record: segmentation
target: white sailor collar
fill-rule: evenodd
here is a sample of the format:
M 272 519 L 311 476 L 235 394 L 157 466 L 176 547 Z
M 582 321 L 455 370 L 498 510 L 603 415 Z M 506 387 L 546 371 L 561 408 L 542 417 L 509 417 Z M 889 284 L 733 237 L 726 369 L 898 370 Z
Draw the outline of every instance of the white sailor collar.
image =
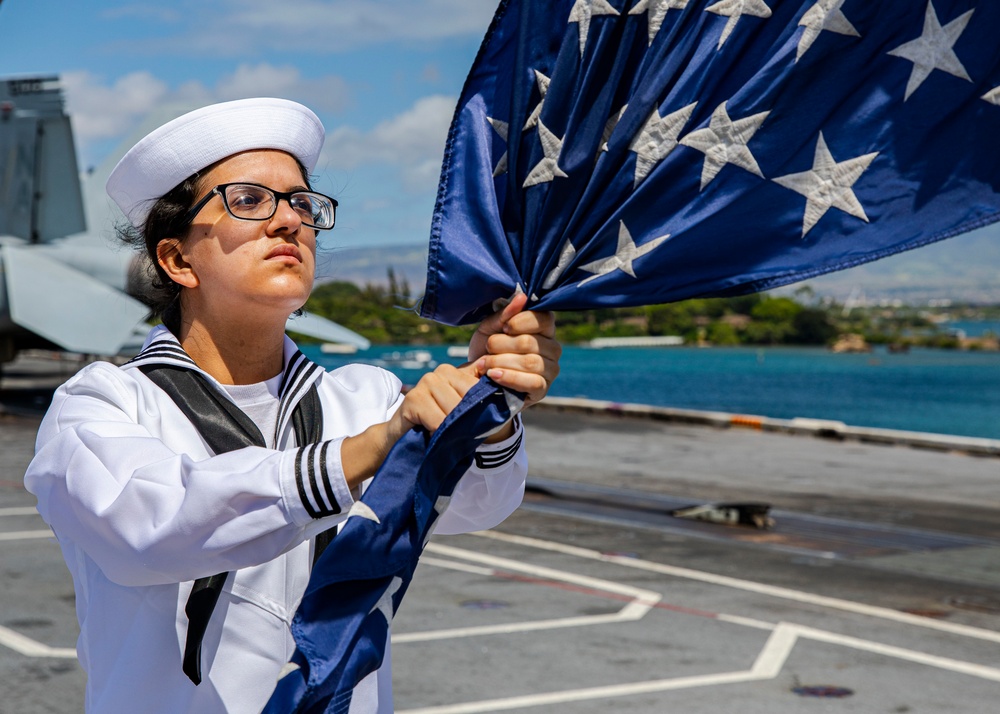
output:
M 281 433 L 296 404 L 325 371 L 323 367 L 313 362 L 304 355 L 286 334 L 283 346 L 283 367 L 279 393 L 278 433 Z M 231 400 L 228 393 L 215 378 L 200 368 L 182 347 L 176 337 L 162 324 L 150 331 L 139 354 L 124 364 L 123 369 L 137 368 L 153 364 L 174 366 L 200 373 L 224 396 Z

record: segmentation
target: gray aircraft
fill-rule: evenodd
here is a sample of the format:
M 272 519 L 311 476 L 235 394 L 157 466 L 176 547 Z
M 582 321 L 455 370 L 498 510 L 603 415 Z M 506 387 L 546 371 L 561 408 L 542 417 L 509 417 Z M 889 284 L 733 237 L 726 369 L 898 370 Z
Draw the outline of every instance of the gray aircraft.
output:
M 81 176 L 78 170 L 73 134 L 57 76 L 0 79 L 0 365 L 13 359 L 21 349 L 40 348 L 98 355 L 114 355 L 136 349 L 146 330 L 147 307 L 133 297 L 142 293 L 145 272 L 130 251 L 113 248 L 116 210 L 103 190 L 108 175 L 123 151 Z M 339 325 L 311 314 L 289 320 L 289 330 L 327 341 L 368 349 L 368 340 Z

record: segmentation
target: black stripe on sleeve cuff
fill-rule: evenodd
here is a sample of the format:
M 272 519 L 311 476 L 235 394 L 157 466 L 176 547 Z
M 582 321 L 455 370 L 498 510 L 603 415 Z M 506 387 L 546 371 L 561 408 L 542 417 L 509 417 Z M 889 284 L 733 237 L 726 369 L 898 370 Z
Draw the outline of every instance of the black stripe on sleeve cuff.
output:
M 330 442 L 326 440 L 323 444 L 320 450 L 320 473 L 323 483 L 324 488 L 332 513 L 340 513 L 342 509 L 336 497 L 332 483 L 329 474 L 327 464 L 327 452 Z
M 328 442 L 325 442 L 319 450 L 320 457 L 318 467 L 316 461 L 317 444 L 312 444 L 298 449 L 295 459 L 295 478 L 297 490 L 304 507 L 310 517 L 316 519 L 339 514 L 342 509 L 335 496 L 333 487 L 329 477 L 326 457 Z M 324 500 L 324 492 L 328 498 Z M 303 461 L 306 466 L 303 470 Z
M 516 440 L 508 446 L 499 450 L 491 451 L 476 451 L 474 457 L 476 466 L 481 469 L 493 469 L 498 468 L 507 464 L 515 457 L 521 446 L 523 437 L 519 417 L 515 417 L 515 427 L 517 430 Z

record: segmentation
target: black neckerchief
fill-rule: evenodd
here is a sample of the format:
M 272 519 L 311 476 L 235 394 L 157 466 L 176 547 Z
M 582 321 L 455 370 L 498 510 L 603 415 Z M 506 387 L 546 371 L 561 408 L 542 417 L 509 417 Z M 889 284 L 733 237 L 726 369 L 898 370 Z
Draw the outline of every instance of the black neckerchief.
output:
M 226 397 L 219 393 L 200 372 L 187 367 L 153 362 L 140 365 L 139 369 L 169 396 L 199 432 L 215 455 L 251 446 L 267 446 L 263 436 L 251 419 Z M 221 573 L 195 580 L 185 608 L 189 620 L 182 669 L 196 686 L 201 682 L 201 646 L 209 622 L 228 574 Z M 294 407 L 291 418 L 298 446 L 321 441 L 323 432 L 322 409 L 314 381 Z M 333 536 L 333 531 L 326 531 L 316 538 L 316 559 Z

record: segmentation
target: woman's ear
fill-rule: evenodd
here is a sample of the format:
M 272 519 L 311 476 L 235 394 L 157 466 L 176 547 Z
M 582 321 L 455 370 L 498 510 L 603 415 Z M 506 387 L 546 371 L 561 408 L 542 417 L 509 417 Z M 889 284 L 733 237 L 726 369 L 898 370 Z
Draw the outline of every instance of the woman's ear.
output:
M 187 262 L 182 252 L 182 241 L 178 238 L 168 238 L 160 241 L 156 247 L 157 262 L 171 280 L 181 286 L 189 288 L 197 287 L 199 281 L 191 264 Z

